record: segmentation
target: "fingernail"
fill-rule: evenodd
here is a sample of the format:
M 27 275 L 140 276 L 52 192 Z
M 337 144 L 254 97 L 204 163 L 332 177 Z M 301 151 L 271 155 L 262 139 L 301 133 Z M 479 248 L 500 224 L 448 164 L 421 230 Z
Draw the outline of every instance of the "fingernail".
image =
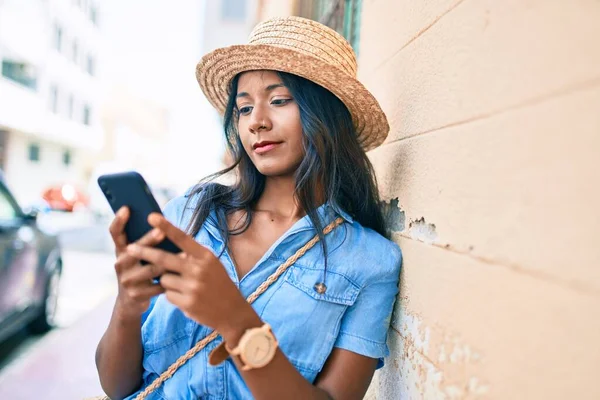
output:
M 163 235 L 163 232 L 159 229 L 154 229 L 152 233 L 153 238 L 157 239 L 161 239 Z
M 160 214 L 156 213 L 152 213 L 148 216 L 148 220 L 150 224 L 158 224 L 160 220 Z
M 135 254 L 139 252 L 139 248 L 138 246 L 134 244 L 131 244 L 127 246 L 127 251 L 131 254 Z
M 117 215 L 117 216 L 122 217 L 124 217 L 126 213 L 126 208 L 122 207 L 118 210 Z

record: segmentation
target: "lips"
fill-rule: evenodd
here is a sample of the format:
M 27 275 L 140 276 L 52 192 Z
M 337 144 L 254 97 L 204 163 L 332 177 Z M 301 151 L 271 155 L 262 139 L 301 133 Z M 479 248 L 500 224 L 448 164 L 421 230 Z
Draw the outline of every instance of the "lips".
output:
M 254 151 L 259 154 L 263 154 L 273 149 L 278 146 L 281 142 L 266 141 L 262 141 L 255 144 L 253 146 Z

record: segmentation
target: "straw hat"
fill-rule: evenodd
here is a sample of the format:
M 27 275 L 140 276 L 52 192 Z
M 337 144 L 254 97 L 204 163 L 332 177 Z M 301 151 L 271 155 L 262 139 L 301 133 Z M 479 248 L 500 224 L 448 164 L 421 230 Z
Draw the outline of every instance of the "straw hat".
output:
M 303 77 L 320 85 L 336 95 L 349 109 L 362 147 L 367 151 L 379 146 L 386 139 L 389 129 L 387 119 L 376 99 L 356 78 L 357 64 L 355 54 L 348 42 L 338 33 L 322 24 L 308 19 L 298 17 L 273 18 L 257 25 L 251 34 L 247 45 L 236 45 L 218 49 L 204 56 L 197 65 L 196 77 L 204 93 L 210 102 L 222 115 L 226 108 L 232 79 L 240 72 L 255 70 L 269 70 L 282 71 Z

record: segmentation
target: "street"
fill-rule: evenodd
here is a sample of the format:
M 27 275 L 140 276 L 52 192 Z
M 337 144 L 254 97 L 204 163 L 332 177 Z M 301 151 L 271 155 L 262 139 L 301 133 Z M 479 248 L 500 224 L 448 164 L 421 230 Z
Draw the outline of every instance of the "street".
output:
M 97 221 L 86 216 L 71 214 L 55 214 L 39 217 L 40 226 L 45 224 L 59 232 L 63 253 L 63 269 L 57 315 L 57 327 L 45 335 L 34 336 L 22 331 L 0 345 L 0 399 L 20 400 L 38 398 L 42 395 L 44 399 L 81 399 L 102 393 L 95 370 L 94 357 L 95 348 L 108 322 L 116 290 L 116 281 L 113 268 L 114 260 L 106 221 Z

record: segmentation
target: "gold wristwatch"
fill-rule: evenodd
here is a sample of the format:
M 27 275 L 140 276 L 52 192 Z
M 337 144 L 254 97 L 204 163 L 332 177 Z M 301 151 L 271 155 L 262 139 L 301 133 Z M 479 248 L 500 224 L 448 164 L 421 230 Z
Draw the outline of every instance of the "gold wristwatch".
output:
M 265 323 L 262 327 L 248 329 L 241 338 L 237 347 L 230 349 L 225 343 L 225 348 L 230 355 L 234 356 L 238 356 L 243 364 L 242 370 L 247 371 L 254 369 L 261 368 L 267 365 L 274 357 L 278 346 L 278 342 L 272 332 L 270 325 Z

